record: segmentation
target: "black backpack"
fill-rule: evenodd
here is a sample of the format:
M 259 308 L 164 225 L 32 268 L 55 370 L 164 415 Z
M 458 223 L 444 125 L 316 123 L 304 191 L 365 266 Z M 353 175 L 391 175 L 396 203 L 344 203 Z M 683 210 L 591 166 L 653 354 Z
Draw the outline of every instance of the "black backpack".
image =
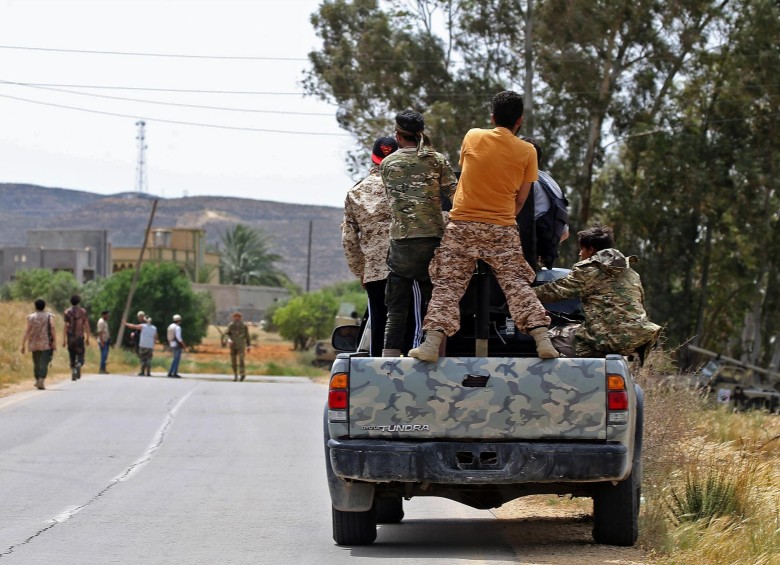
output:
M 558 248 L 562 234 L 568 223 L 568 209 L 569 203 L 565 196 L 558 197 L 550 186 L 540 177 L 535 186 L 544 191 L 550 202 L 550 207 L 544 214 L 535 220 L 536 243 L 537 253 L 545 267 L 552 268 L 553 262 L 559 256 Z

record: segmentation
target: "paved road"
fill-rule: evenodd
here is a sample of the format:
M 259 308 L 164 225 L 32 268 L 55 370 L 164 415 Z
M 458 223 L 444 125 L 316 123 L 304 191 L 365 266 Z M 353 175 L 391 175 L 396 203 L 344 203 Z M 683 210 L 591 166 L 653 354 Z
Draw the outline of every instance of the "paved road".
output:
M 402 524 L 381 526 L 374 546 L 349 548 L 336 546 L 331 538 L 330 505 L 325 478 L 320 422 L 326 389 L 303 378 L 254 378 L 241 384 L 219 375 L 180 379 L 88 375 L 79 382 L 66 381 L 40 390 L 0 399 L 0 565 L 23 564 L 103 565 L 108 564 L 301 564 L 324 565 L 349 563 L 414 564 L 504 564 L 518 561 L 492 515 L 443 500 L 420 498 L 406 503 L 406 518 Z

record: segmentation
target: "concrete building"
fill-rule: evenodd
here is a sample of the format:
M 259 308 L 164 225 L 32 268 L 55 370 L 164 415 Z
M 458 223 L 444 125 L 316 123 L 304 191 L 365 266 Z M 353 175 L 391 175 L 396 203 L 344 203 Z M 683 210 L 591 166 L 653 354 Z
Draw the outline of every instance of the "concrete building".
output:
M 24 246 L 12 246 L 0 248 L 0 284 L 15 280 L 18 270 L 49 269 L 55 272 L 64 271 L 72 273 L 80 284 L 108 275 L 107 268 L 109 263 L 110 247 L 106 230 L 29 230 L 27 234 L 28 244 Z
M 206 235 L 205 230 L 194 228 L 155 228 L 150 231 L 142 263 L 147 262 L 174 262 L 193 273 L 204 273 L 209 284 L 217 284 L 219 280 L 219 253 L 206 252 Z M 141 251 L 141 247 L 113 247 L 111 255 L 112 273 L 135 268 Z
M 217 311 L 216 322 L 221 325 L 229 324 L 233 312 L 240 311 L 247 322 L 259 322 L 265 318 L 266 312 L 271 305 L 287 300 L 291 295 L 286 288 L 248 285 L 193 284 L 193 289 L 197 291 L 208 291 L 214 299 Z

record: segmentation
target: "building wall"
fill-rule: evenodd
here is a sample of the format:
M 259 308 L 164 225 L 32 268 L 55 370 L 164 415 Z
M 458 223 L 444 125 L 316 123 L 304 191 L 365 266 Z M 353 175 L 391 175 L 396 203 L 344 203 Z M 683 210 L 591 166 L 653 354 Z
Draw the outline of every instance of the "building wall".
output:
M 28 230 L 27 235 L 28 246 L 39 247 L 49 250 L 85 250 L 89 252 L 92 265 L 95 273 L 93 278 L 103 278 L 111 274 L 110 267 L 111 248 L 108 242 L 108 230 Z
M 217 315 L 217 323 L 224 325 L 229 323 L 232 313 L 236 311 L 241 311 L 245 321 L 259 322 L 264 319 L 267 309 L 273 304 L 287 300 L 290 296 L 289 290 L 283 288 L 262 286 L 242 285 L 194 284 L 193 288 L 197 291 L 206 291 L 210 293 L 216 303 Z

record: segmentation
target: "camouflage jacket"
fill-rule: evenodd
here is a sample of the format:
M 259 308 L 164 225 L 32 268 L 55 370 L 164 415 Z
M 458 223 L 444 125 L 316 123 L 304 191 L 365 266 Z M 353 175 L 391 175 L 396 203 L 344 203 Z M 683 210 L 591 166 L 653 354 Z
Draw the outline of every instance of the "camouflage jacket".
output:
M 390 238 L 395 239 L 430 237 L 442 237 L 444 230 L 440 191 L 444 192 L 447 197 L 452 198 L 457 187 L 457 180 L 450 165 L 444 156 L 428 148 L 423 148 L 419 156 L 416 147 L 408 147 L 400 149 L 383 160 L 380 167 L 381 174 L 391 211 Z
M 234 349 L 242 350 L 251 345 L 250 344 L 250 339 L 248 327 L 241 321 L 237 321 L 233 320 L 228 326 L 224 334 L 231 340 L 230 348 Z
M 389 270 L 386 264 L 389 242 L 390 211 L 378 165 L 372 165 L 367 177 L 353 187 L 346 196 L 344 208 L 344 217 L 341 225 L 343 246 L 347 262 L 351 272 L 365 283 L 387 278 Z
M 639 261 L 635 256 L 626 257 L 617 249 L 606 249 L 598 252 L 588 259 L 575 264 L 568 276 L 533 289 L 541 302 L 551 303 L 576 297 L 581 299 L 584 312 L 584 323 L 575 330 L 575 347 L 577 355 L 583 357 L 612 353 L 629 354 L 638 347 L 657 338 L 661 328 L 648 320 L 644 307 L 644 293 L 639 275 L 630 267 Z

